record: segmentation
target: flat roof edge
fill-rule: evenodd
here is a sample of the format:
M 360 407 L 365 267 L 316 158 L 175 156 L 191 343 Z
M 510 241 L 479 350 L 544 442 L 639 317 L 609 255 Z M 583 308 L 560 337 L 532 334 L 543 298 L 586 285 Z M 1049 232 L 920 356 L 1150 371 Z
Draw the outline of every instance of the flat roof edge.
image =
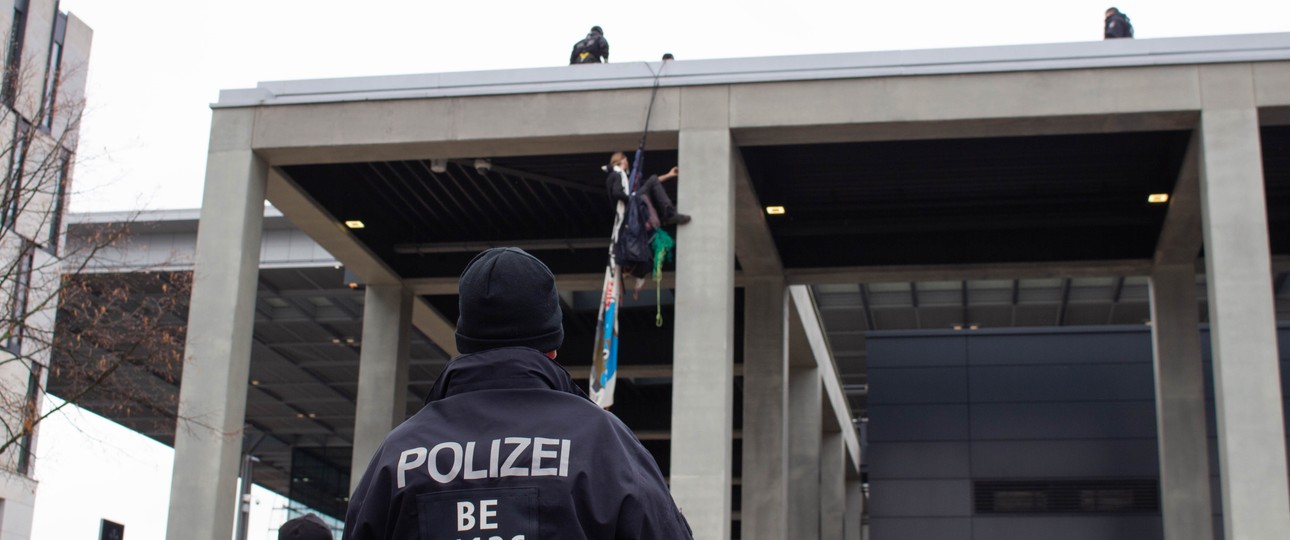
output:
M 70 212 L 65 215 L 69 227 L 75 227 L 105 225 L 126 225 L 130 224 L 151 225 L 162 223 L 187 222 L 196 223 L 200 220 L 201 208 L 191 208 L 187 209 L 130 210 L 124 211 Z M 281 211 L 271 206 L 265 206 L 264 217 L 267 221 L 283 217 Z
M 1189 64 L 1278 61 L 1290 60 L 1290 33 L 1259 34 L 1103 41 L 1068 43 L 846 53 L 663 62 L 644 62 L 481 71 L 262 82 L 256 88 L 222 90 L 212 109 L 298 104 L 631 89 L 652 87 L 657 77 L 660 86 L 666 87 L 904 76 L 1155 66 Z

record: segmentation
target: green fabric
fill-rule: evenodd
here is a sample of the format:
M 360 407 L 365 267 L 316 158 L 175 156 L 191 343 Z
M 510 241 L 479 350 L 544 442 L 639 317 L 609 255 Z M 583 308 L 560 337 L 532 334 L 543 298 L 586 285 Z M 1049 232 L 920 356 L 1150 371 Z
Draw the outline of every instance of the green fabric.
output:
M 656 326 L 661 328 L 663 321 L 661 314 L 661 286 L 662 272 L 661 268 L 664 262 L 672 260 L 676 241 L 663 229 L 657 229 L 651 239 L 651 246 L 654 252 L 654 266 L 652 277 L 656 284 Z

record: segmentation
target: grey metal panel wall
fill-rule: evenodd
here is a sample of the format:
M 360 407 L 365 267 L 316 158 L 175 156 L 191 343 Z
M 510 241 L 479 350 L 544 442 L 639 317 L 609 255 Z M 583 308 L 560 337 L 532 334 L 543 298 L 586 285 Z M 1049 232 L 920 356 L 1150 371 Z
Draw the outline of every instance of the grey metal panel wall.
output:
M 875 540 L 888 539 L 925 539 L 948 540 L 972 540 L 971 518 L 949 518 L 933 519 L 926 517 L 904 518 L 876 518 L 871 515 L 869 530 L 870 538 Z
M 871 532 L 875 540 L 913 538 L 1066 539 L 1149 539 L 1163 537 L 1159 515 L 1132 514 L 1046 515 L 974 514 L 971 487 L 974 480 L 1145 478 L 1158 476 L 1150 333 L 1148 328 L 1101 327 L 1077 330 L 1061 329 L 958 332 L 889 332 L 868 334 L 869 393 L 868 454 Z

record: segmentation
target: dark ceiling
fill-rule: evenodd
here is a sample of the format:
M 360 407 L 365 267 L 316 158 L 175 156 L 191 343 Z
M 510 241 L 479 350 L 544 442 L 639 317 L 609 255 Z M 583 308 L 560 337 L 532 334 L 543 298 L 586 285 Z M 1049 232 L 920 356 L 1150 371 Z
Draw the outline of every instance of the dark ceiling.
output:
M 1266 126 L 1261 129 L 1261 150 L 1263 158 L 1266 203 L 1268 208 L 1268 220 L 1270 249 L 1273 255 L 1280 255 L 1290 253 L 1290 126 Z
M 767 219 L 786 269 L 857 266 L 1085 260 L 1147 259 L 1152 256 L 1167 206 L 1146 203 L 1148 193 L 1172 192 L 1191 133 L 1184 131 L 1149 132 L 746 147 L 740 148 L 757 194 L 764 205 L 783 205 L 787 213 Z M 452 246 L 542 240 L 566 241 L 571 247 L 545 251 L 541 257 L 558 273 L 595 273 L 605 265 L 605 248 L 587 243 L 608 236 L 613 216 L 604 188 L 606 154 L 492 158 L 492 169 L 481 175 L 469 160 L 452 160 L 445 173 L 432 173 L 430 161 L 412 161 L 284 167 L 284 171 L 338 220 L 360 219 L 367 227 L 353 233 L 404 277 L 455 277 L 476 249 L 448 252 Z M 675 150 L 648 153 L 646 172 L 663 171 L 677 163 Z M 1268 149 L 1284 143 L 1284 128 L 1268 128 Z M 1283 157 L 1269 159 L 1270 172 L 1290 168 Z M 429 247 L 425 253 L 407 253 L 409 246 Z
M 1151 258 L 1167 206 L 1147 204 L 1147 194 L 1173 191 L 1189 136 L 1188 132 L 1139 132 L 1111 134 L 903 141 L 745 148 L 743 153 L 754 185 L 764 205 L 784 205 L 787 213 L 767 219 L 786 268 L 1131 259 Z

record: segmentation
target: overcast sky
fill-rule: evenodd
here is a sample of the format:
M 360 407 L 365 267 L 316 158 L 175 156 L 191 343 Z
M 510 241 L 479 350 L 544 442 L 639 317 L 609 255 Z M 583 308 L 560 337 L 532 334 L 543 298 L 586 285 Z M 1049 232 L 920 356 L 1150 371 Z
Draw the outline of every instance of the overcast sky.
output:
M 60 8 L 84 20 L 94 30 L 87 107 L 71 206 L 74 212 L 200 207 L 211 104 L 221 89 L 254 87 L 260 81 L 557 66 L 566 64 L 571 46 L 593 25 L 601 25 L 611 43 L 611 62 L 655 61 L 665 52 L 674 52 L 678 60 L 1100 40 L 1106 0 L 962 2 L 942 0 L 864 1 L 658 0 L 647 3 L 532 2 L 392 0 L 223 0 L 216 2 L 177 2 L 166 0 L 61 0 Z M 1195 0 L 1142 0 L 1117 4 L 1133 20 L 1138 38 L 1290 31 L 1290 2 L 1283 0 L 1230 0 L 1220 4 Z

